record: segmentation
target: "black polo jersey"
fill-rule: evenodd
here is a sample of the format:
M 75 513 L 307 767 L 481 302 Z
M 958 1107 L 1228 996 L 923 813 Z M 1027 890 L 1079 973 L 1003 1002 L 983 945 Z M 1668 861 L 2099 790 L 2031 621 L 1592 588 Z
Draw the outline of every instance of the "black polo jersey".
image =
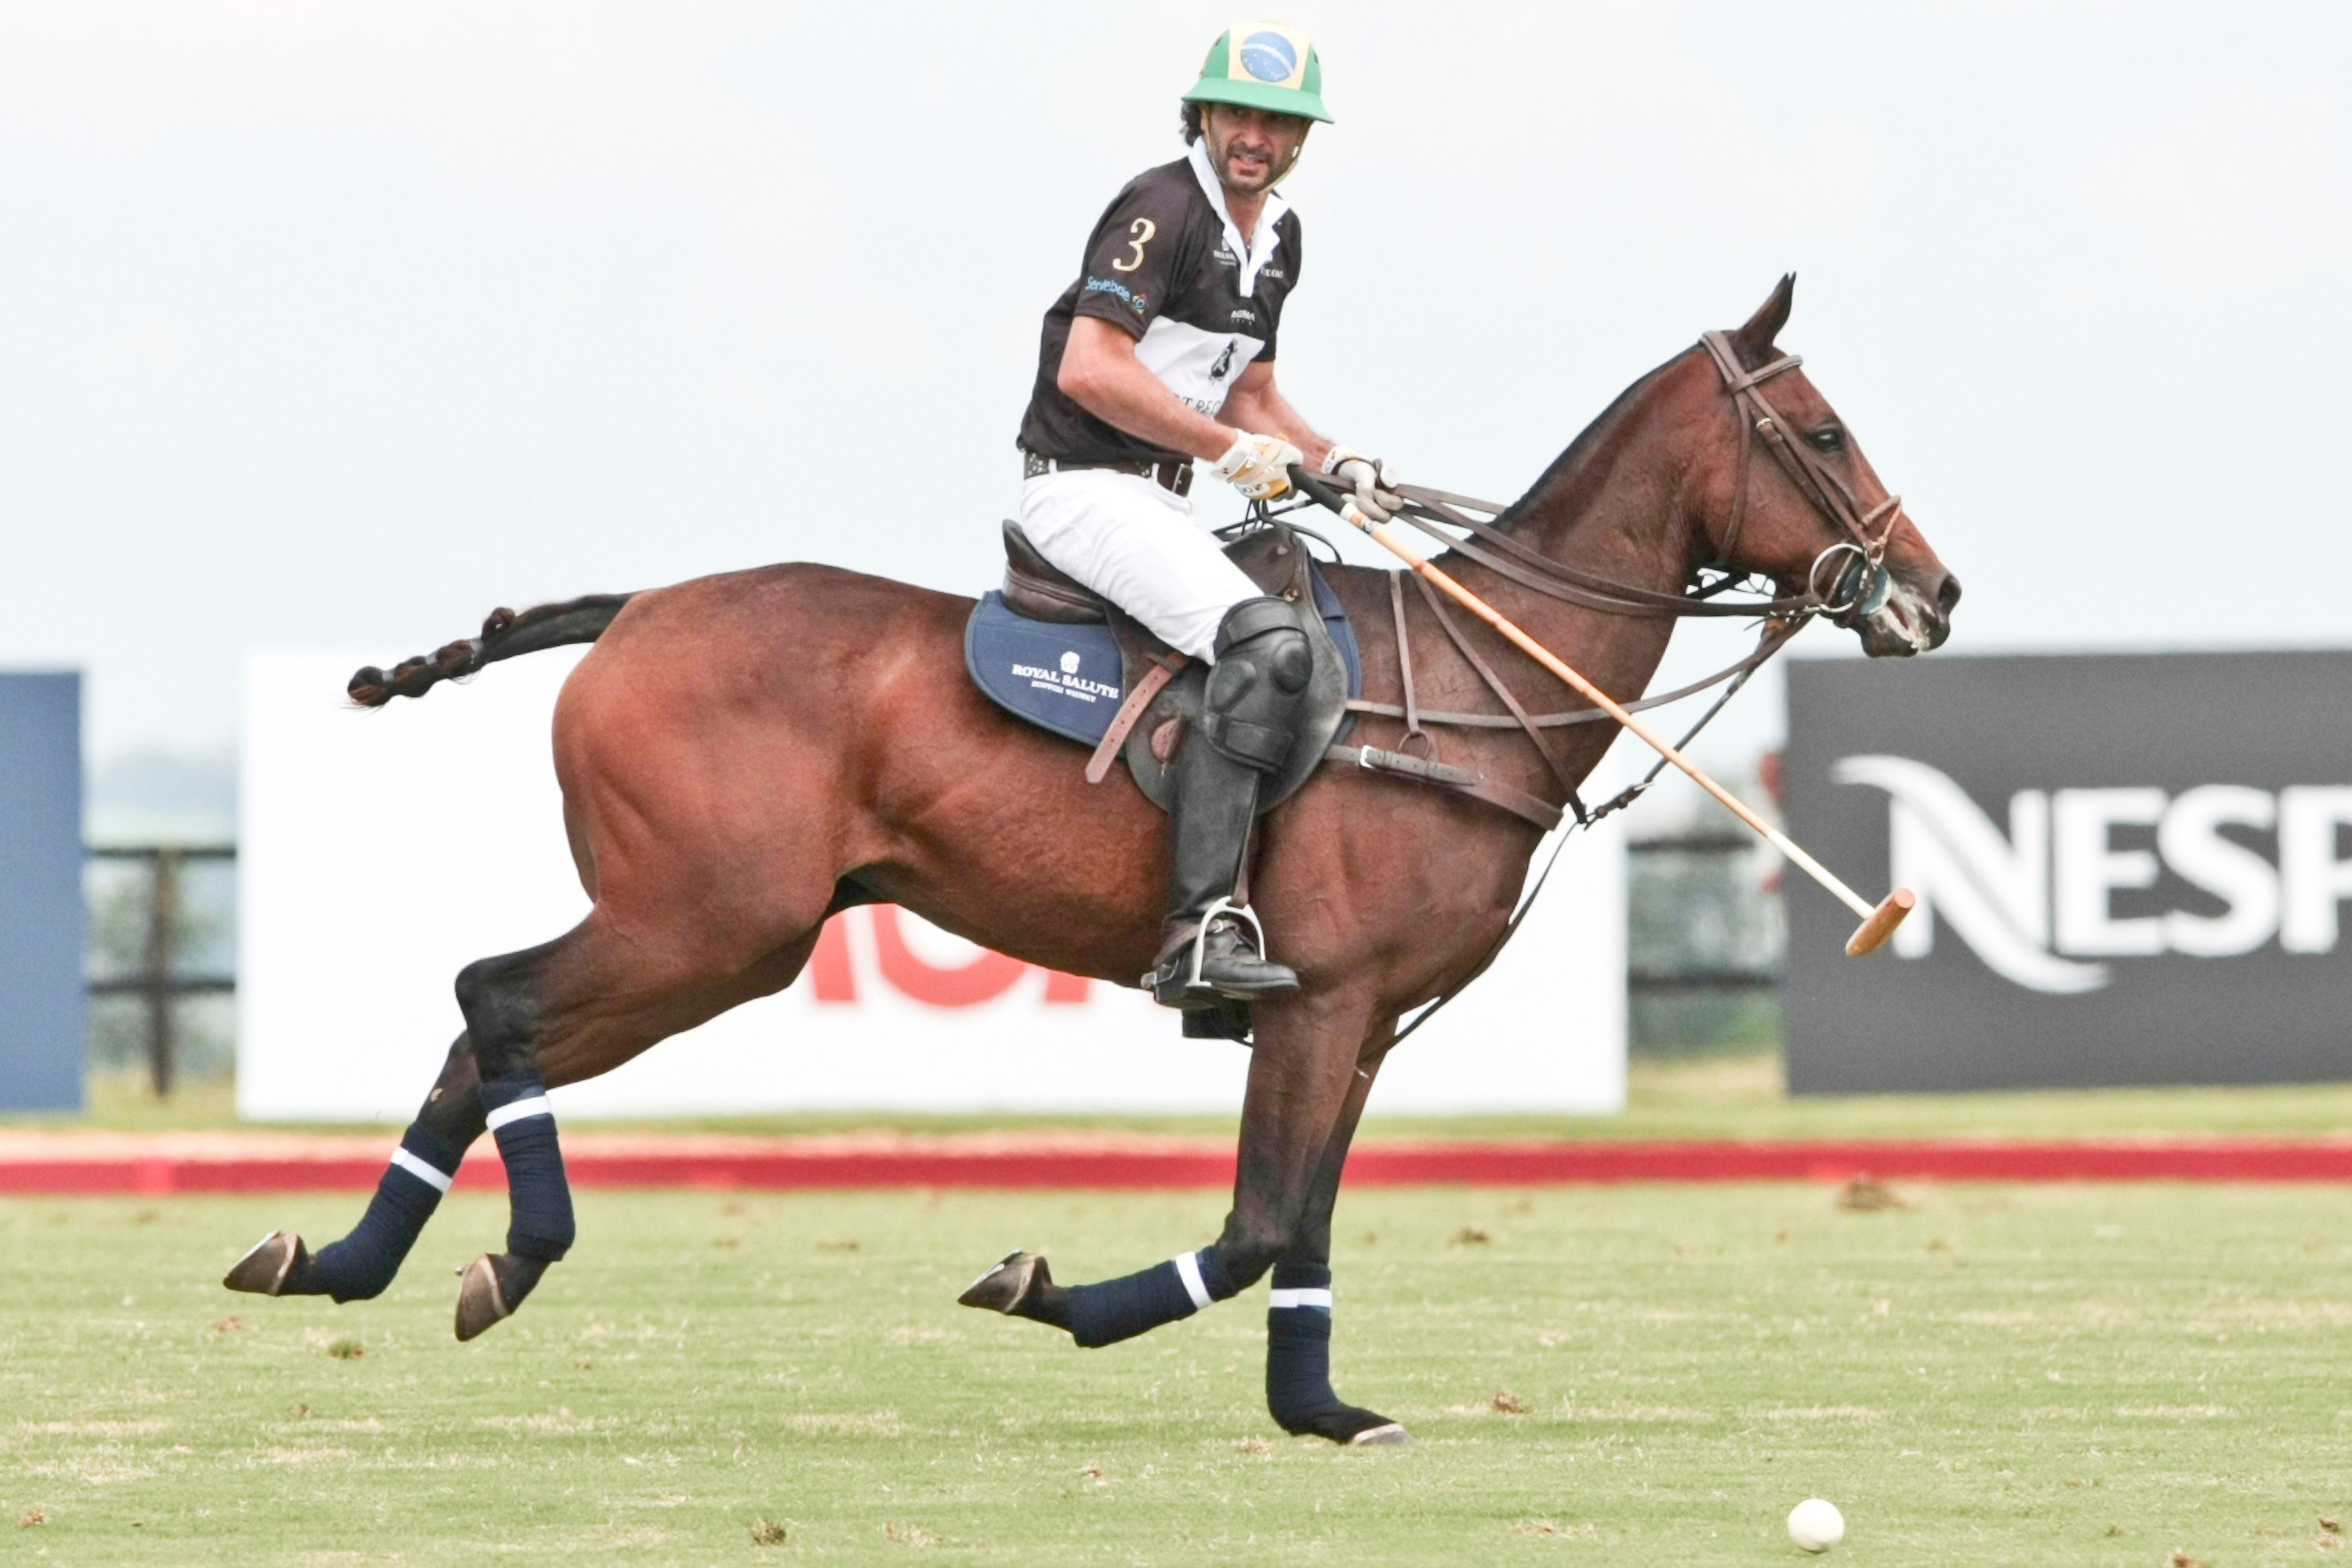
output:
M 1213 179 L 1204 153 L 1194 153 L 1146 172 L 1124 187 L 1096 224 L 1087 242 L 1081 274 L 1045 314 L 1036 380 L 1017 442 L 1027 450 L 1065 461 L 1181 460 L 1189 456 L 1155 446 L 1093 416 L 1059 389 L 1056 378 L 1075 313 L 1113 322 L 1137 338 L 1137 358 L 1185 403 L 1214 416 L 1242 370 L 1259 356 L 1274 359 L 1280 311 L 1299 274 L 1299 221 L 1277 193 L 1269 193 L 1265 238 L 1256 254 L 1244 256 L 1218 201 L 1213 204 L 1202 181 Z

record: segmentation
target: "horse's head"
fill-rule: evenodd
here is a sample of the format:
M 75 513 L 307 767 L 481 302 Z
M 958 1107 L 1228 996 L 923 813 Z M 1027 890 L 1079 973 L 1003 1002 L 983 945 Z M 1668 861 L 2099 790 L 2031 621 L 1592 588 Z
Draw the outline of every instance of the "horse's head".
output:
M 1882 481 L 1844 423 L 1791 357 L 1774 342 L 1791 311 L 1792 275 L 1784 277 L 1762 307 L 1737 331 L 1707 334 L 1702 357 L 1713 405 L 1703 428 L 1719 432 L 1690 470 L 1694 497 L 1713 560 L 1773 577 L 1784 595 L 1811 592 L 1838 623 L 1854 630 L 1869 656 L 1908 656 L 1942 645 L 1962 590 Z

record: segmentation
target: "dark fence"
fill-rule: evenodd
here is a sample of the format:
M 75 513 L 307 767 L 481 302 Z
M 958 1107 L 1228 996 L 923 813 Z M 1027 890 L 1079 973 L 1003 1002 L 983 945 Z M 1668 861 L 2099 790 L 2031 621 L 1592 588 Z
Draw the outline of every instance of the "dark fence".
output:
M 1628 1045 L 1636 1055 L 1671 1055 L 1777 1048 L 1781 1037 L 1780 985 L 1785 944 L 1777 860 L 1759 840 L 1743 831 L 1688 831 L 1674 836 L 1633 840 L 1628 844 Z
M 91 879 L 87 984 L 91 999 L 126 999 L 135 1005 L 145 1068 L 156 1095 L 168 1095 L 179 1075 L 184 1037 L 179 1004 L 190 997 L 233 994 L 233 890 L 208 889 L 212 896 L 192 900 L 190 879 L 208 868 L 233 871 L 236 850 L 232 846 L 109 845 L 86 848 L 92 869 L 121 870 L 121 877 Z

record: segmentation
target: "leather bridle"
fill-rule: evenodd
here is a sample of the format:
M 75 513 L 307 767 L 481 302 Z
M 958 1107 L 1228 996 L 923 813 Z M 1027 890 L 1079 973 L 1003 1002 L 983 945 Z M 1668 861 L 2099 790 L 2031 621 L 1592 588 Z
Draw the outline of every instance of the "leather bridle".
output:
M 1709 331 L 1699 340 L 1713 360 L 1735 406 L 1740 436 L 1732 511 L 1717 553 L 1727 573 L 1744 524 L 1753 444 L 1760 437 L 1783 470 L 1821 515 L 1845 536 L 1819 553 L 1806 574 L 1806 597 L 1813 602 L 1813 611 L 1848 626 L 1883 605 L 1892 583 L 1882 563 L 1903 503 L 1894 493 L 1866 512 L 1847 484 L 1802 442 L 1790 440 L 1786 425 L 1761 390 L 1764 382 L 1802 364 L 1801 355 L 1785 354 L 1750 372 L 1743 368 L 1727 333 Z

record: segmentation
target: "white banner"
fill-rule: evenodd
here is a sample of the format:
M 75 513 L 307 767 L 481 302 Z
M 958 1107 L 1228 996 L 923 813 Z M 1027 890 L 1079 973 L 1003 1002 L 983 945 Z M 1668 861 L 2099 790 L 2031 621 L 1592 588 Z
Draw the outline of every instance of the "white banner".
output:
M 476 682 L 372 713 L 351 710 L 341 693 L 362 655 L 268 651 L 248 658 L 244 695 L 237 1101 L 241 1115 L 262 1120 L 405 1120 L 422 1100 L 462 1022 L 451 993 L 455 974 L 473 959 L 536 945 L 571 928 L 588 908 L 567 849 L 547 736 L 555 694 L 577 657 L 568 649 L 498 667 Z M 803 1110 L 1232 1111 L 1240 1106 L 1248 1053 L 1227 1042 L 1181 1040 L 1175 1017 L 1133 989 L 1050 973 L 975 947 L 891 906 L 837 916 L 795 985 L 660 1045 L 605 1077 L 557 1091 L 568 1115 L 717 1114 Z M 1372 1108 L 1384 1112 L 1616 1110 L 1624 1100 L 1625 866 L 1621 837 L 1607 829 L 1572 843 L 1528 924 L 1494 969 L 1384 1068 Z

